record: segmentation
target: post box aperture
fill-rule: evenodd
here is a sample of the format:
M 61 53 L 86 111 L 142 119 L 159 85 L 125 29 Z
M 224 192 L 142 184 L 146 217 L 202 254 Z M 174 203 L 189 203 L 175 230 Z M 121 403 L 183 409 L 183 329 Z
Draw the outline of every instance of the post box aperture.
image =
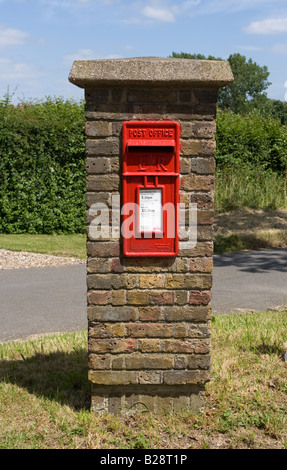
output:
M 178 252 L 178 212 L 177 205 L 179 201 L 179 143 L 180 127 L 178 123 L 171 121 L 127 121 L 123 125 L 122 202 L 122 221 L 123 251 L 126 256 L 175 256 Z

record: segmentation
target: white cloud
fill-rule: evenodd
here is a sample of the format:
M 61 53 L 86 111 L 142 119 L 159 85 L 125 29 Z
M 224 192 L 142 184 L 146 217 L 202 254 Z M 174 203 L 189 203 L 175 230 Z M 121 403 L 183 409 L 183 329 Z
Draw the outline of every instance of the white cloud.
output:
M 29 35 L 28 33 L 15 29 L 9 28 L 2 25 L 0 25 L 0 47 L 3 47 L 13 45 L 17 45 L 22 44 L 28 39 Z
M 139 23 L 143 21 L 143 17 L 148 20 L 164 22 L 173 22 L 180 16 L 187 16 L 204 15 L 218 13 L 228 14 L 253 9 L 255 5 L 258 7 L 269 6 L 272 4 L 272 0 L 206 0 L 181 0 L 177 2 L 174 0 L 150 0 L 146 2 L 142 1 L 134 1 L 131 6 L 133 10 L 138 13 L 125 22 L 132 23 Z M 273 0 L 276 3 L 284 1 L 282 0 Z M 139 13 L 141 16 L 137 16 Z
M 239 50 L 248 51 L 264 51 L 269 53 L 270 52 L 273 54 L 278 54 L 283 55 L 287 54 L 287 43 L 279 43 L 273 45 L 269 47 L 263 47 L 247 45 L 245 46 L 237 46 L 235 47 Z
M 45 7 L 52 9 L 60 8 L 68 10 L 86 5 L 91 4 L 92 0 L 40 0 L 41 4 Z
M 247 27 L 245 29 L 246 32 L 252 34 L 275 34 L 286 33 L 287 31 L 287 18 L 271 18 L 260 21 L 254 22 L 253 22 Z
M 287 54 L 287 45 L 286 43 L 282 43 L 280 44 L 276 44 L 270 47 L 269 49 L 272 53 L 281 54 Z
M 256 7 L 262 9 L 266 4 L 266 7 L 271 6 L 274 8 L 277 4 L 284 4 L 285 0 L 225 0 L 209 0 L 202 2 L 202 6 L 199 10 L 200 13 L 207 14 L 223 12 L 224 13 L 232 13 L 242 11 L 254 10 Z
M 91 60 L 96 58 L 96 55 L 94 51 L 90 49 L 81 49 L 79 50 L 74 52 L 66 55 L 64 56 L 63 61 L 65 63 L 71 63 L 75 60 Z
M 76 7 L 82 5 L 86 5 L 93 4 L 95 0 L 40 0 L 42 4 L 50 7 L 59 8 L 57 7 L 64 8 L 69 8 Z M 100 3 L 107 4 L 111 3 L 119 0 L 100 0 Z
M 66 64 L 71 64 L 76 60 L 89 60 L 104 59 L 121 58 L 121 56 L 117 55 L 103 55 L 94 51 L 90 49 L 80 49 L 72 53 L 68 54 L 63 57 L 63 62 Z
M 181 6 L 183 10 L 188 10 L 188 9 L 196 6 L 200 4 L 201 2 L 201 0 L 188 0 L 184 2 L 183 2 L 182 6 Z
M 44 75 L 43 73 L 36 69 L 34 67 L 24 63 L 18 63 L 14 62 L 10 59 L 4 58 L 0 58 L 0 79 L 11 80 L 17 80 L 31 78 L 36 78 Z
M 150 4 L 144 6 L 141 10 L 142 15 L 150 20 L 154 20 L 164 22 L 171 22 L 175 21 L 178 15 L 188 15 L 192 14 L 196 11 L 196 7 L 200 4 L 202 0 L 189 0 L 177 2 L 172 3 L 167 0 L 151 0 Z
M 236 46 L 236 48 L 241 50 L 248 51 L 263 51 L 264 49 L 263 47 L 248 45 L 244 45 L 246 46 Z
M 122 0 L 38 0 L 42 9 L 41 16 L 48 22 L 58 22 L 60 18 L 62 21 L 63 17 L 66 20 L 71 17 L 76 17 L 79 21 L 85 18 L 85 15 L 95 20 L 100 15 L 99 11 L 103 9 L 107 9 L 109 5 L 113 6 L 114 3 L 118 3 Z M 64 17 L 61 15 L 65 15 Z
M 43 5 L 45 5 L 53 7 L 67 7 L 71 6 L 72 3 L 74 3 L 73 1 L 69 0 L 68 1 L 64 0 L 61 1 L 57 0 L 40 0 Z
M 143 8 L 142 13 L 145 16 L 150 19 L 157 20 L 165 22 L 171 22 L 175 19 L 173 14 L 168 8 L 164 8 L 156 6 L 148 5 Z

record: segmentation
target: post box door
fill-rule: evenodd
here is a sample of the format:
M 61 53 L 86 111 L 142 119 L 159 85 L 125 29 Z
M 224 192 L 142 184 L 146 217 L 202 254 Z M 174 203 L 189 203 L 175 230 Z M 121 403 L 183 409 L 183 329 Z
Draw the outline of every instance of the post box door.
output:
M 130 121 L 123 124 L 123 162 L 122 221 L 123 251 L 126 256 L 175 256 L 178 251 L 178 214 L 177 205 L 179 201 L 179 124 L 171 121 Z

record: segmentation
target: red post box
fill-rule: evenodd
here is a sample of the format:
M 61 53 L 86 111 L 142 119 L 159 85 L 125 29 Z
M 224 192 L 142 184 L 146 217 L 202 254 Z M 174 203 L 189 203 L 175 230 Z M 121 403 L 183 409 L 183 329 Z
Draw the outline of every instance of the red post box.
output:
M 171 121 L 128 121 L 123 124 L 122 205 L 122 223 L 123 251 L 126 256 L 175 256 L 178 252 L 178 218 L 179 186 L 179 143 L 180 127 L 178 123 Z

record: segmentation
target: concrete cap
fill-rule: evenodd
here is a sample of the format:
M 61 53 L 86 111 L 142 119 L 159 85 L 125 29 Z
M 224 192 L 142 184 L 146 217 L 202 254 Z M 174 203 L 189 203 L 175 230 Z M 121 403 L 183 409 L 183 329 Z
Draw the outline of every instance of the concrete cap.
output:
M 82 88 L 105 85 L 124 85 L 129 86 L 150 84 L 156 86 L 172 85 L 183 86 L 197 86 L 201 87 L 205 86 L 219 88 L 232 83 L 234 79 L 229 63 L 225 61 L 207 60 L 196 60 L 172 58 L 142 57 L 137 58 L 112 59 L 102 60 L 91 60 L 75 61 L 72 66 L 69 77 L 70 82 Z

